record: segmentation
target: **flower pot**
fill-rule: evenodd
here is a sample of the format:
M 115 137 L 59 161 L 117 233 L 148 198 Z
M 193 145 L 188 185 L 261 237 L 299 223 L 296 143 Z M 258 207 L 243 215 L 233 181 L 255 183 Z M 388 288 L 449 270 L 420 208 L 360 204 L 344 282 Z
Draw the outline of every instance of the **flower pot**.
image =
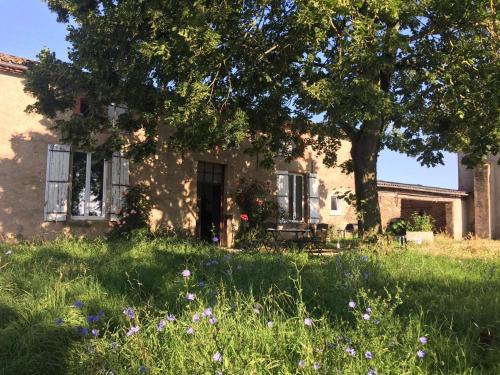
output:
M 429 243 L 434 241 L 434 233 L 431 231 L 407 231 L 406 236 L 407 243 L 408 242 L 413 242 L 411 243 L 421 244 L 425 242 Z

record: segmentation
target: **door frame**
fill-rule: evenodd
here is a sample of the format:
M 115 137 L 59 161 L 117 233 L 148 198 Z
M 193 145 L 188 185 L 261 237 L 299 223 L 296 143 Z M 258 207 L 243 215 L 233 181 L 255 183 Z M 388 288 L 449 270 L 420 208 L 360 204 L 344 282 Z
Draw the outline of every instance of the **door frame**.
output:
M 214 163 L 214 162 L 198 160 L 195 165 L 196 187 L 196 237 L 201 240 L 201 223 L 200 200 L 198 178 L 200 170 L 200 164 L 208 164 L 217 165 L 222 167 L 221 195 L 220 210 L 220 216 L 218 221 L 219 233 L 219 244 L 222 244 L 226 237 L 225 228 L 226 198 L 225 200 L 226 186 L 225 187 L 226 170 L 227 165 L 220 163 Z

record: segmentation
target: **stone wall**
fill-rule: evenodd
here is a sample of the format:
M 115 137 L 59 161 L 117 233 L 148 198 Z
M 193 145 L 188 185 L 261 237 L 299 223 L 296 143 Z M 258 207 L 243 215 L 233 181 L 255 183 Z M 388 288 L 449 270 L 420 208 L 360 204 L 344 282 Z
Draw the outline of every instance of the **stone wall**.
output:
M 479 238 L 491 238 L 492 234 L 491 227 L 491 206 L 490 177 L 491 173 L 489 164 L 485 164 L 474 171 L 474 211 L 475 233 Z
M 432 194 L 423 192 L 417 193 L 411 193 L 400 190 L 379 188 L 379 201 L 381 212 L 381 217 L 383 229 L 386 229 L 388 224 L 392 219 L 399 218 L 409 218 L 412 212 L 420 212 L 420 210 L 434 217 L 436 221 L 436 228 L 451 235 L 456 239 L 461 239 L 463 235 L 463 213 L 465 210 L 466 199 L 461 197 Z
M 446 231 L 447 226 L 446 203 L 444 202 L 435 202 L 429 201 L 419 200 L 401 199 L 401 218 L 409 219 L 414 212 L 426 214 L 432 216 L 435 221 L 435 229 L 441 232 Z M 449 218 L 452 220 L 452 217 Z
M 272 187 L 276 187 L 276 169 L 299 173 L 316 172 L 319 183 L 320 208 L 320 221 L 342 229 L 348 223 L 357 222 L 354 208 L 344 203 L 340 212 L 331 213 L 330 200 L 335 193 L 355 190 L 353 176 L 344 175 L 339 168 L 327 168 L 317 154 L 308 148 L 303 157 L 289 163 L 277 159 L 274 171 L 260 167 L 258 156 L 250 156 L 242 149 L 230 152 L 217 151 L 200 154 L 196 153 L 175 154 L 164 148 L 158 154 L 142 163 L 131 164 L 131 183 L 145 182 L 150 188 L 153 207 L 151 222 L 154 229 L 166 226 L 181 228 L 194 234 L 197 220 L 196 170 L 197 162 L 202 161 L 225 164 L 224 220 L 226 231 L 224 235 L 226 242 L 231 242 L 234 228 L 238 226 L 239 212 L 233 201 L 233 195 L 237 182 L 241 177 L 258 179 L 269 182 Z M 66 222 L 44 222 L 43 215 L 47 153 L 48 144 L 59 143 L 59 136 L 52 128 L 54 123 L 39 115 L 25 113 L 25 107 L 35 101 L 33 97 L 24 92 L 24 75 L 4 72 L 0 74 L 0 123 L 2 128 L 0 134 L 0 238 L 20 236 L 28 239 L 39 238 L 48 239 L 61 234 L 98 236 L 109 230 L 110 220 L 72 220 L 70 216 Z M 339 163 L 349 157 L 350 143 L 344 142 L 338 156 Z M 162 137 L 169 137 L 165 132 Z

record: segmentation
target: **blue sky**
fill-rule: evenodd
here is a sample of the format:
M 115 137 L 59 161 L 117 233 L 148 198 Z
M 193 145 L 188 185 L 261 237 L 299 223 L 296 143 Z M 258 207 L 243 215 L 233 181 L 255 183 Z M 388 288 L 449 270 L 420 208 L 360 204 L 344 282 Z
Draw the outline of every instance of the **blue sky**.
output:
M 45 3 L 39 0 L 0 0 L 0 51 L 6 53 L 33 59 L 42 48 L 46 47 L 55 52 L 58 57 L 66 59 L 69 44 L 65 40 L 66 26 L 56 22 L 56 15 L 50 12 Z M 411 183 L 451 188 L 457 188 L 458 183 L 457 170 L 457 159 L 455 154 L 446 154 L 445 165 L 432 168 L 422 167 L 416 160 L 394 152 L 383 150 L 380 155 L 378 168 L 379 179 L 391 181 Z

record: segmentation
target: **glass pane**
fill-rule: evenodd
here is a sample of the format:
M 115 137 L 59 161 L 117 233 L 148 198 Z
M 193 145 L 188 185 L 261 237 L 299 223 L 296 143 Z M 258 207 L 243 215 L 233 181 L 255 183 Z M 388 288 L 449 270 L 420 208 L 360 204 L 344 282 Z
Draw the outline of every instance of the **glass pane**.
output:
M 296 195 L 295 199 L 296 209 L 296 215 L 295 219 L 298 220 L 302 220 L 303 218 L 303 177 L 301 176 L 295 176 L 296 178 Z
M 331 210 L 333 211 L 337 211 L 338 209 L 338 198 L 332 196 L 331 199 Z
M 76 152 L 73 154 L 72 177 L 71 207 L 71 212 L 72 216 L 85 216 L 85 196 L 86 174 L 86 160 L 87 156 L 86 153 Z
M 289 182 L 289 219 L 294 219 L 294 175 L 290 175 L 288 176 Z
M 104 186 L 104 159 L 94 159 L 92 156 L 91 161 L 90 191 L 89 200 L 89 216 L 103 216 L 103 208 Z

